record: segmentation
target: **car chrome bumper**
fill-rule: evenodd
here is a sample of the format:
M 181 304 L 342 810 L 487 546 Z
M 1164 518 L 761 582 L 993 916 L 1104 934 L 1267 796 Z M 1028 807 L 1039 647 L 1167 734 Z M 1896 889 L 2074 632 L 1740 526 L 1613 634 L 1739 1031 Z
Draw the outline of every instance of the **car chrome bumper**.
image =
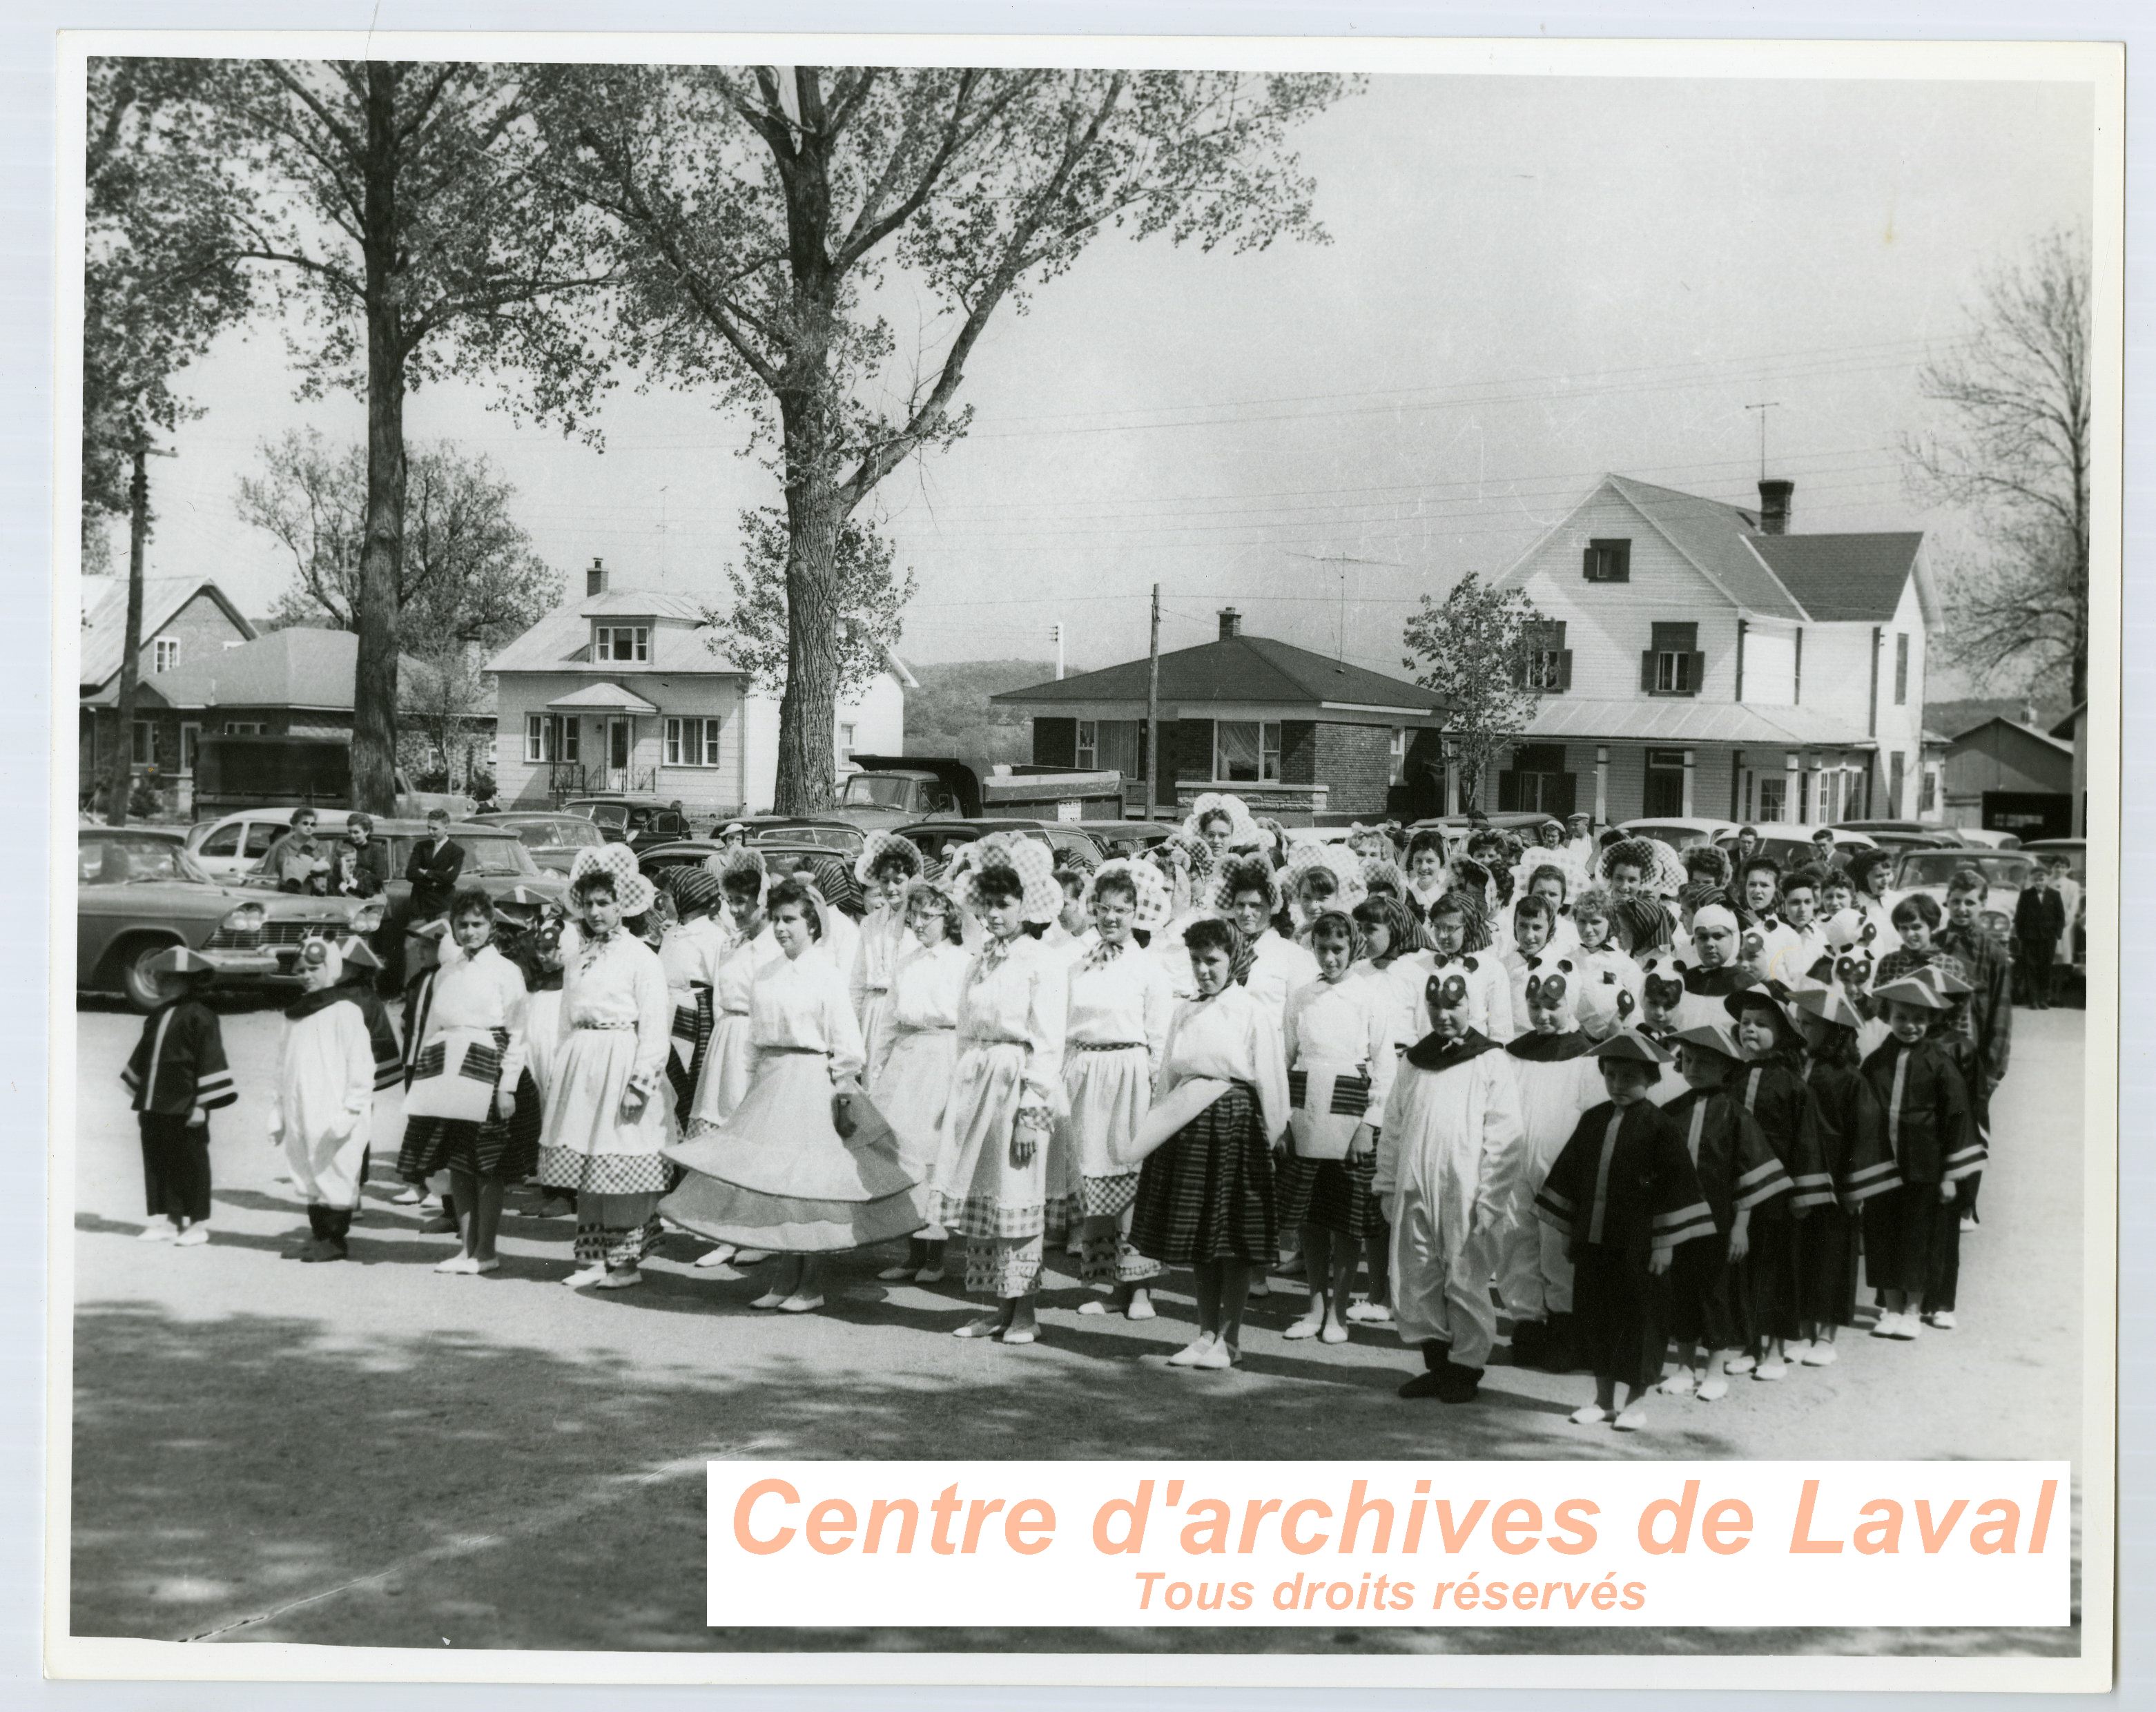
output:
M 299 979 L 296 966 L 300 947 L 278 947 L 203 949 L 198 954 L 212 965 L 219 978 L 272 979 Z

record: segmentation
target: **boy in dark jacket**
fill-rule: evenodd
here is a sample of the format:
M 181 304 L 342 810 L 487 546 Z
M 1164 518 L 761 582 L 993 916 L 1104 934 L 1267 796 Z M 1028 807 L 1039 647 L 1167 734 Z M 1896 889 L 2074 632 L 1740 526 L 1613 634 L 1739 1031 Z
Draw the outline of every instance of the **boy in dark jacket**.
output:
M 2048 869 L 2037 867 L 2020 894 L 2015 909 L 2014 931 L 2017 945 L 2017 965 L 2024 982 L 2024 1002 L 2036 1009 L 2051 1008 L 2051 966 L 2056 949 L 2066 928 L 2064 903 L 2054 885 Z
M 145 1018 L 142 1034 L 121 1075 L 139 1117 L 149 1222 L 140 1235 L 144 1241 L 173 1241 L 177 1247 L 206 1243 L 211 1210 L 208 1113 L 237 1102 L 238 1094 L 225 1055 L 218 1019 L 203 1000 L 215 970 L 207 960 L 182 946 L 160 953 L 149 965 L 172 995 Z

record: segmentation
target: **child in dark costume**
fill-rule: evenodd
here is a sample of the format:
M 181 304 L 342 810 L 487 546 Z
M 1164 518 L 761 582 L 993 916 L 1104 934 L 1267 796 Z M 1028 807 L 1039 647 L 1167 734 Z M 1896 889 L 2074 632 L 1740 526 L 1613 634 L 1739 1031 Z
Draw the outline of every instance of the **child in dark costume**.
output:
M 1809 1342 L 1799 1358 L 1805 1366 L 1831 1366 L 1838 1358 L 1835 1340 L 1838 1327 L 1855 1324 L 1862 1210 L 1867 1202 L 1900 1186 L 1877 1098 L 1861 1070 L 1856 1040 L 1861 1017 L 1838 986 L 1799 987 L 1791 997 L 1806 1045 L 1804 1075 L 1817 1105 L 1822 1166 L 1835 1184 L 1835 1200 L 1814 1209 L 1799 1231 L 1799 1313 Z
M 170 995 L 144 1019 L 141 1036 L 121 1075 L 139 1120 L 148 1219 L 141 1238 L 196 1247 L 207 1242 L 211 1213 L 208 1112 L 234 1104 L 239 1096 L 225 1056 L 218 1019 L 203 1000 L 215 971 L 209 961 L 182 946 L 173 946 L 154 957 L 149 965 Z

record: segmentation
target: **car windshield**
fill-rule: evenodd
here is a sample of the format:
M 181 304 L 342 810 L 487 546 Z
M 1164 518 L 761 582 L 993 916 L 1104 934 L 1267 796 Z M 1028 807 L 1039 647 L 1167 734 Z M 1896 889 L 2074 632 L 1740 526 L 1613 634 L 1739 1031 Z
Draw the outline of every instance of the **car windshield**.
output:
M 589 807 L 587 811 L 590 819 L 598 825 L 619 828 L 626 824 L 629 813 L 627 807 L 620 804 L 596 804 Z
M 567 817 L 547 820 L 515 823 L 509 828 L 526 848 L 586 847 L 604 843 L 603 837 L 591 822 Z
M 465 828 L 453 831 L 451 838 L 466 852 L 463 876 L 477 878 L 535 875 L 541 872 L 518 838 L 502 833 L 480 834 Z M 416 839 L 404 836 L 394 841 L 393 859 L 399 873 L 408 865 Z
M 132 838 L 110 837 L 81 841 L 79 846 L 78 881 L 84 885 L 107 885 L 158 881 L 186 881 L 213 884 L 211 879 L 177 842 L 144 838 Z
M 912 781 L 889 775 L 855 774 L 846 781 L 842 799 L 845 805 L 855 807 L 905 807 Z
M 1957 869 L 1972 867 L 1982 874 L 1989 887 L 2020 889 L 2026 884 L 2034 864 L 2027 857 L 2016 853 L 1990 853 L 1966 849 L 1915 852 L 1902 857 L 1897 871 L 1896 884 L 1900 889 L 1948 885 Z

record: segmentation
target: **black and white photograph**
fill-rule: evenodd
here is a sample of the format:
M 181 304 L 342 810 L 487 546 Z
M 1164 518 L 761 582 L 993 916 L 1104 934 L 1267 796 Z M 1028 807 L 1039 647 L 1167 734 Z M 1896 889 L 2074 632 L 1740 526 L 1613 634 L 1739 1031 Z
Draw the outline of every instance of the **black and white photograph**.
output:
M 76 741 L 55 732 L 49 1646 L 70 1674 L 567 1679 L 683 1654 L 675 1681 L 772 1682 L 796 1655 L 850 1655 L 855 1679 L 967 1654 L 973 1680 L 1276 1680 L 1414 1658 L 1933 1661 L 1966 1671 L 2109 1662 L 2119 717 L 2122 57 L 2102 45 L 1517 44 L 1513 59 L 1367 41 L 212 35 L 63 38 L 55 669 L 77 670 Z M 855 1607 L 734 1623 L 706 1563 L 710 1462 L 2070 1463 L 2071 1621 L 1942 1627 L 1496 1625 L 1081 1625 L 949 1607 L 928 1627 Z

